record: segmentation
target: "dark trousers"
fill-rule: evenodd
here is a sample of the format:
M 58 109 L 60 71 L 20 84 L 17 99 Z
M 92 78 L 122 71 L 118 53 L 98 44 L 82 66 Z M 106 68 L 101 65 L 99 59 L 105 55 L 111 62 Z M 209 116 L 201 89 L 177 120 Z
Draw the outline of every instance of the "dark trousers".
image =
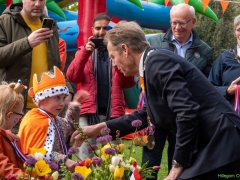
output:
M 231 180 L 240 180 L 240 160 L 234 162 L 221 167 L 209 172 L 203 174 L 187 180 L 226 180 L 224 179 Z M 180 178 L 179 178 L 178 180 L 184 180 Z
M 155 147 L 151 150 L 150 151 L 147 147 L 143 147 L 142 160 L 142 164 L 148 161 L 148 167 L 159 166 L 161 163 L 162 156 L 162 152 L 163 152 L 166 140 L 169 140 L 168 141 L 169 144 L 168 149 L 168 172 L 171 170 L 172 166 L 172 160 L 174 152 L 176 140 L 176 136 L 173 132 L 162 129 L 158 127 L 155 127 L 154 138 L 155 136 Z M 158 171 L 156 171 L 155 175 L 154 173 L 155 178 L 147 179 L 148 180 L 157 180 L 157 175 Z

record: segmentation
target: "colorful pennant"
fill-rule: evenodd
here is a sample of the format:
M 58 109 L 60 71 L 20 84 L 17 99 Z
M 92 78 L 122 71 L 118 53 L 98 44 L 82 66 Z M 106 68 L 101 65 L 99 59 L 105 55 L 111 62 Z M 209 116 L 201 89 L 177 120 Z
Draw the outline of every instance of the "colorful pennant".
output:
M 204 11 L 205 11 L 210 1 L 211 0 L 202 0 L 203 10 Z
M 229 6 L 229 2 L 227 1 L 220 1 L 221 7 L 222 5 L 222 11 L 224 15 L 225 9 L 226 11 L 228 4 Z
M 169 2 L 169 0 L 164 0 L 165 7 L 166 6 L 167 6 Z

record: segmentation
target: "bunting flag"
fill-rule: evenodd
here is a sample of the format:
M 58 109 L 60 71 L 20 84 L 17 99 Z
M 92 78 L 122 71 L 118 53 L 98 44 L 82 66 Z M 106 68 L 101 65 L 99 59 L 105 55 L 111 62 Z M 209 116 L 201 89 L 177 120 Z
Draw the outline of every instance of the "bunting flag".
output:
M 203 10 L 204 12 L 206 9 L 206 8 L 208 5 L 210 1 L 211 0 L 202 0 Z
M 220 1 L 221 7 L 222 5 L 222 11 L 224 15 L 225 9 L 226 11 L 228 4 L 229 6 L 229 1 Z
M 169 2 L 169 0 L 164 0 L 165 7 L 166 6 L 167 6 Z
M 137 166 L 137 162 L 135 161 L 134 160 L 132 173 L 129 180 L 142 180 L 142 179 L 138 171 Z
M 115 25 L 116 27 L 116 25 L 120 20 L 118 18 L 114 17 L 112 17 L 110 23 L 109 21 L 109 26 L 108 24 L 107 30 L 109 30 L 113 28 Z
M 184 0 L 184 3 L 187 4 L 188 4 L 189 0 Z

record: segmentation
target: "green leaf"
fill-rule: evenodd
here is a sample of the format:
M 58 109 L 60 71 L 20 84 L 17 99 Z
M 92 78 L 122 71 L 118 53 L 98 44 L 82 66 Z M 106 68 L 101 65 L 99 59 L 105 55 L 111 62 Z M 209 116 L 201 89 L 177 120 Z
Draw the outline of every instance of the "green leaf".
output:
M 141 0 L 127 0 L 132 3 L 142 10 L 143 10 L 143 7 L 140 1 Z

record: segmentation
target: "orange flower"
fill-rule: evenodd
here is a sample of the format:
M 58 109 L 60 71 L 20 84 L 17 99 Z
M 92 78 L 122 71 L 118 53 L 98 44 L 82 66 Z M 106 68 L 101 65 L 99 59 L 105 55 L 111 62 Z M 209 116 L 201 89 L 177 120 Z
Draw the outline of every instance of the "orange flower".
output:
M 85 166 L 89 168 L 91 166 L 92 162 L 92 160 L 88 158 L 87 158 L 83 161 L 77 163 L 81 166 Z

